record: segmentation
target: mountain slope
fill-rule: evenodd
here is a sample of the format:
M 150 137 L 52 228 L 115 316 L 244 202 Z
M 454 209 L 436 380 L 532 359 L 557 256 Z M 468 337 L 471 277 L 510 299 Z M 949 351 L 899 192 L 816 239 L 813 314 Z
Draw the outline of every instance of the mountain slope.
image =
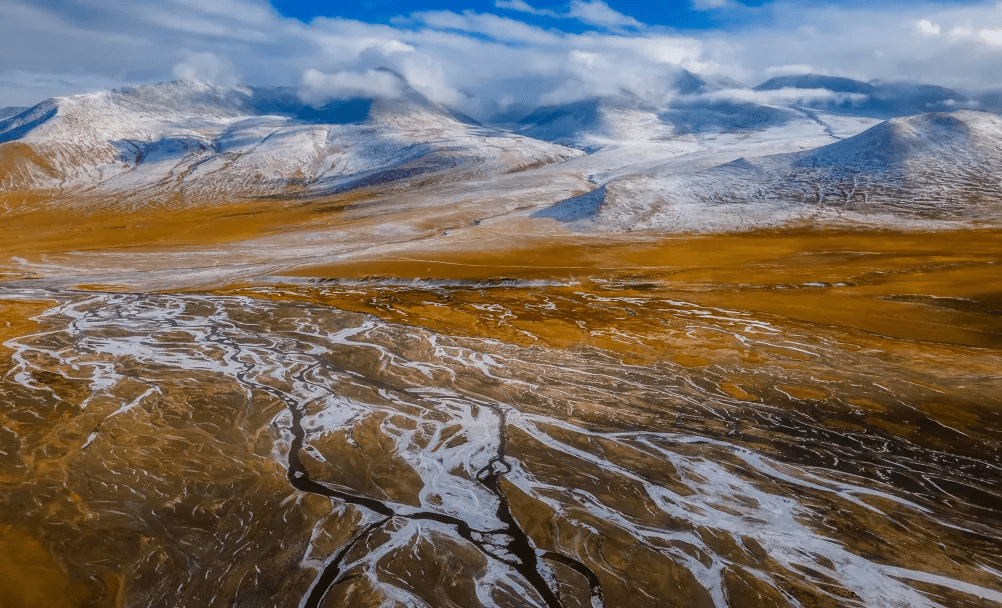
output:
M 668 165 L 639 174 L 620 177 L 604 185 L 601 194 L 566 201 L 547 211 L 545 216 L 618 229 L 695 230 L 729 230 L 776 225 L 790 220 L 835 216 L 866 222 L 922 221 L 927 220 L 996 221 L 1002 216 L 1002 117 L 982 112 L 963 111 L 951 113 L 934 113 L 889 120 L 851 138 L 810 151 L 736 160 L 704 171 L 677 173 Z
M 302 103 L 291 89 L 218 88 L 196 83 L 168 83 L 49 100 L 0 122 L 0 146 L 4 162 L 0 185 L 5 190 L 46 189 L 83 194 L 113 194 L 120 200 L 193 202 L 245 196 L 253 197 L 328 192 L 391 182 L 410 183 L 414 179 L 451 180 L 508 172 L 558 161 L 581 153 L 556 145 L 485 128 L 432 102 L 409 88 L 400 99 L 360 99 L 336 101 L 318 109 Z
M 518 132 L 535 138 L 593 151 L 614 146 L 659 145 L 676 148 L 680 142 L 689 142 L 723 134 L 744 134 L 780 128 L 799 132 L 798 138 L 806 133 L 819 134 L 824 130 L 817 118 L 797 108 L 771 104 L 764 104 L 742 98 L 738 83 L 711 80 L 684 71 L 675 79 L 676 95 L 658 104 L 653 104 L 625 91 L 613 96 L 598 97 L 565 104 L 541 107 L 522 119 L 516 127 Z
M 592 98 L 565 104 L 540 107 L 518 122 L 516 128 L 519 133 L 534 138 L 593 151 L 606 146 L 641 141 L 667 141 L 675 134 L 672 125 L 661 120 L 657 109 L 635 96 L 625 91 L 618 95 Z

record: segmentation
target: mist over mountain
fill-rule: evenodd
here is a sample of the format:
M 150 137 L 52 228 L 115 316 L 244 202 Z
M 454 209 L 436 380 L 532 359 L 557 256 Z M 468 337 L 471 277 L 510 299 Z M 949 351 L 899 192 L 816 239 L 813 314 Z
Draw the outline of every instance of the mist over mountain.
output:
M 755 91 L 779 91 L 785 89 L 822 90 L 845 96 L 826 99 L 819 99 L 807 104 L 812 107 L 852 113 L 862 113 L 883 118 L 889 118 L 928 112 L 939 112 L 960 109 L 978 109 L 978 104 L 962 94 L 947 88 L 928 84 L 871 82 L 867 83 L 845 78 L 807 74 L 806 75 L 775 77 L 755 87 Z
M 490 119 L 529 136 L 593 151 L 604 146 L 633 141 L 655 141 L 690 135 L 760 131 L 801 121 L 817 121 L 816 111 L 841 115 L 883 119 L 926 113 L 980 108 L 982 102 L 947 88 L 924 84 L 863 82 L 847 78 L 809 74 L 774 77 L 754 87 L 749 87 L 726 78 L 701 76 L 682 69 L 675 79 L 671 93 L 654 100 L 623 89 L 617 94 L 589 98 L 564 104 L 546 105 L 522 113 L 516 121 L 511 114 Z M 986 109 L 991 110 L 993 96 L 985 96 Z

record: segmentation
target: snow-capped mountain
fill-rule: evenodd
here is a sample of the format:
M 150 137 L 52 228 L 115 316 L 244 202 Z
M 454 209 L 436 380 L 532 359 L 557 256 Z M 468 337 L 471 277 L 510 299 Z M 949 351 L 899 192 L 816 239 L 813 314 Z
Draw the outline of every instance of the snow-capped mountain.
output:
M 754 90 L 685 73 L 677 76 L 678 95 L 662 108 L 627 93 L 536 109 L 516 124 L 518 132 L 488 127 L 433 102 L 405 85 L 397 99 L 339 99 L 322 106 L 310 106 L 289 88 L 221 88 L 199 83 L 176 82 L 52 99 L 0 119 L 0 192 L 36 191 L 58 200 L 100 201 L 101 205 L 190 204 L 246 198 L 319 196 L 377 186 L 380 194 L 407 192 L 411 199 L 443 200 L 443 192 L 422 187 L 474 179 L 482 201 L 507 197 L 515 183 L 529 184 L 537 199 L 519 201 L 528 214 L 562 220 L 592 229 L 725 230 L 774 225 L 791 220 L 835 214 L 870 222 L 937 219 L 998 219 L 1002 187 L 1002 117 L 982 112 L 927 113 L 880 122 L 867 110 L 758 102 L 761 93 L 823 89 L 851 97 L 852 108 L 893 99 L 913 100 L 886 108 L 914 107 L 914 99 L 954 99 L 946 90 L 811 76 L 773 79 Z M 597 190 L 550 206 L 590 182 Z
M 701 135 L 708 134 L 759 131 L 800 122 L 808 123 L 816 122 L 815 118 L 799 110 L 778 105 L 770 105 L 726 99 L 703 98 L 695 97 L 676 100 L 670 107 L 660 114 L 660 119 L 671 126 L 676 133 Z
M 851 138 L 810 151 L 739 159 L 703 171 L 681 172 L 673 161 L 642 173 L 615 178 L 593 192 L 563 202 L 539 214 L 567 221 L 591 223 L 620 229 L 693 230 L 730 230 L 775 225 L 792 220 L 831 215 L 864 222 L 884 222 L 938 220 L 997 220 L 1002 212 L 1002 117 L 984 112 L 961 111 L 950 113 L 933 113 L 889 120 Z
M 199 83 L 177 82 L 51 99 L 0 122 L 0 153 L 4 166 L 0 189 L 54 189 L 60 192 L 118 194 L 130 200 L 161 201 L 168 200 L 196 201 L 247 196 L 266 196 L 310 192 L 321 193 L 394 182 L 449 180 L 508 172 L 562 160 L 582 154 L 575 150 L 480 126 L 472 120 L 433 103 L 410 88 L 398 99 L 359 99 L 335 101 L 317 109 L 301 102 L 293 89 L 219 88 Z

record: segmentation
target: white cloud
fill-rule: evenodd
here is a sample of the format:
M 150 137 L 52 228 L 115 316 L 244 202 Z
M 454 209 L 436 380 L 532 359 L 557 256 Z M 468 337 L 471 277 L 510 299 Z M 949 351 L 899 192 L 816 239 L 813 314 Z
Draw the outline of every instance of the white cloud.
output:
M 984 29 L 979 32 L 980 38 L 992 46 L 1002 46 L 1002 29 Z
M 510 10 L 537 15 L 556 17 L 559 15 L 556 12 L 549 9 L 538 9 L 530 5 L 524 0 L 495 0 L 495 7 L 504 10 Z
M 765 74 L 770 76 L 813 74 L 819 74 L 824 72 L 814 66 L 803 64 L 784 64 L 786 65 L 772 66 L 765 69 Z
M 543 28 L 513 17 L 550 14 L 532 4 L 536 0 L 495 0 L 504 14 L 438 11 L 413 14 L 385 25 L 338 18 L 316 18 L 307 24 L 281 16 L 264 0 L 2 0 L 0 8 L 0 98 L 0 106 L 30 104 L 52 95 L 74 93 L 131 83 L 155 82 L 178 76 L 229 84 L 239 75 L 245 84 L 303 87 L 307 71 L 315 70 L 307 90 L 325 94 L 352 89 L 380 95 L 393 94 L 392 84 L 369 72 L 384 65 L 403 75 L 413 87 L 432 99 L 481 116 L 501 106 L 576 99 L 627 90 L 653 101 L 665 99 L 678 68 L 721 75 L 754 85 L 774 75 L 811 72 L 861 79 L 910 80 L 975 90 L 992 88 L 1002 72 L 1002 9 L 988 4 L 957 5 L 943 0 L 913 4 L 895 3 L 845 6 L 829 3 L 796 6 L 784 1 L 740 9 L 756 16 L 749 26 L 731 22 L 726 30 L 689 31 L 684 35 L 668 29 L 646 26 L 599 0 L 569 2 L 556 17 L 578 20 L 588 26 L 582 34 L 555 30 L 556 19 Z M 705 7 L 719 0 L 699 0 Z
M 404 93 L 405 84 L 399 75 L 383 70 L 367 70 L 363 72 L 342 71 L 330 74 L 325 74 L 315 69 L 309 69 L 304 72 L 299 92 L 300 97 L 307 103 L 318 105 L 333 99 L 372 98 L 398 98 Z
M 923 19 L 916 22 L 916 29 L 922 34 L 934 36 L 938 36 L 941 32 L 941 28 L 939 24 L 934 23 L 927 19 Z
M 40 101 L 48 98 L 70 94 L 84 93 L 123 87 L 131 83 L 125 81 L 93 74 L 73 75 L 50 73 L 25 72 L 18 69 L 0 73 L 0 108 L 12 106 L 26 107 L 34 105 Z
M 462 14 L 446 11 L 431 11 L 413 14 L 413 18 L 423 24 L 437 29 L 456 30 L 487 35 L 496 40 L 503 41 L 536 44 L 552 44 L 557 43 L 563 39 L 559 34 L 555 34 L 516 20 L 489 14 L 480 14 L 468 11 Z
M 194 81 L 227 87 L 236 86 L 240 81 L 233 64 L 228 58 L 207 52 L 192 52 L 188 51 L 183 61 L 175 64 L 172 71 L 175 77 L 180 80 Z
M 787 87 L 775 90 L 758 91 L 750 89 L 728 89 L 712 92 L 701 97 L 716 102 L 749 103 L 765 105 L 786 105 L 793 104 L 804 105 L 819 102 L 833 102 L 837 104 L 858 103 L 867 100 L 867 95 L 839 93 L 824 89 L 803 89 Z
M 635 19 L 614 10 L 601 0 L 571 0 L 568 16 L 587 24 L 603 27 L 640 27 L 641 23 Z
M 529 4 L 524 0 L 495 0 L 495 7 L 500 9 L 517 11 L 539 16 L 546 16 L 555 18 L 574 19 L 586 24 L 606 28 L 619 28 L 626 27 L 637 28 L 643 25 L 634 18 L 617 11 L 608 6 L 603 0 L 572 0 L 567 11 L 562 13 L 549 9 L 538 9 Z M 708 0 L 728 2 L 730 0 Z
M 950 31 L 949 35 L 951 39 L 956 40 L 960 40 L 974 36 L 974 30 L 968 26 L 954 26 Z

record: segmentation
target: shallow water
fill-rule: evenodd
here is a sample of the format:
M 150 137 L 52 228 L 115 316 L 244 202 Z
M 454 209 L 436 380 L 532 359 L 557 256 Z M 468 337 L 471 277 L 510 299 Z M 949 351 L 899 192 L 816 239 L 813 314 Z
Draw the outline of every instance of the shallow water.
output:
M 110 606 L 759 606 L 1002 606 L 1002 409 L 1002 356 L 995 350 L 907 341 L 651 296 L 536 286 L 532 299 L 508 289 L 329 286 L 304 295 L 266 286 L 250 296 L 121 294 L 4 288 L 0 293 L 8 318 L 23 317 L 6 331 L 0 386 L 0 564 L 12 575 L 0 588 L 4 606 L 33 606 L 35 589 L 59 587 L 67 605 Z M 473 331 L 453 332 L 424 318 L 402 323 L 419 302 L 424 311 L 450 306 Z M 373 316 L 317 303 L 321 298 L 350 298 L 396 314 Z M 566 327 L 577 327 L 591 342 L 568 337 Z

